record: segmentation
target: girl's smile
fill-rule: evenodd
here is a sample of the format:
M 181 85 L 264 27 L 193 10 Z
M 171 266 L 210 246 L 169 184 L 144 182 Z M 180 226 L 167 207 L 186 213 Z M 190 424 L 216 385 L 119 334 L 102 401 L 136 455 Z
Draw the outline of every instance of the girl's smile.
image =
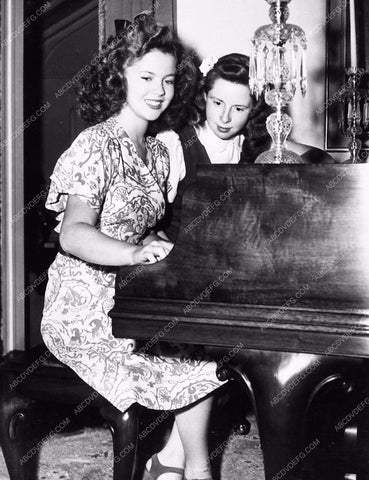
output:
M 163 100 L 157 100 L 153 99 L 151 100 L 149 99 L 145 100 L 145 101 L 149 107 L 155 110 L 161 110 L 161 108 L 163 104 Z
M 173 55 L 164 53 L 158 50 L 152 50 L 131 65 L 126 67 L 125 72 L 127 87 L 127 97 L 122 111 L 133 120 L 142 120 L 146 123 L 157 119 L 160 115 L 169 105 L 174 95 L 174 84 L 175 78 L 176 60 Z

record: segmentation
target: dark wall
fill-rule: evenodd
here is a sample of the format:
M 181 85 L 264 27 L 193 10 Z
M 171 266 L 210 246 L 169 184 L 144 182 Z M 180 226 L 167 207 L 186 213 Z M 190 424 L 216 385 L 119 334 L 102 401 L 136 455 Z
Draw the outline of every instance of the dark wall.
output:
M 75 89 L 77 82 L 84 74 L 84 69 L 98 49 L 98 0 L 52 0 L 50 8 L 25 30 L 24 57 L 24 76 L 25 92 L 24 99 L 25 121 L 42 108 L 44 112 L 25 131 L 25 204 L 36 198 L 41 199 L 25 216 L 25 286 L 35 286 L 25 299 L 26 323 L 26 345 L 31 346 L 40 343 L 41 337 L 39 331 L 43 305 L 43 297 L 47 279 L 46 272 L 56 253 L 58 245 L 57 235 L 53 232 L 54 218 L 44 209 L 44 202 L 47 192 L 49 177 L 58 158 L 85 125 L 78 117 L 75 99 Z M 25 2 L 25 19 L 38 7 L 36 1 Z

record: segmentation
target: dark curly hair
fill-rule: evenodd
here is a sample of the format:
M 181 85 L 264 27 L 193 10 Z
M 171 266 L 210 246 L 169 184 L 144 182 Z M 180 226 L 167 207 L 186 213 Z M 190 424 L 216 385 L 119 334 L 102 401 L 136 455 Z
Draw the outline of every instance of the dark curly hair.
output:
M 82 79 L 76 91 L 81 116 L 88 124 L 92 125 L 105 120 L 111 116 L 120 112 L 127 96 L 127 86 L 124 71 L 126 66 L 130 66 L 146 54 L 155 49 L 174 56 L 177 61 L 175 85 L 175 94 L 169 106 L 156 122 L 160 125 L 160 129 L 172 128 L 182 121 L 183 107 L 189 97 L 193 96 L 196 74 L 196 70 L 191 56 L 180 42 L 174 32 L 168 27 L 157 23 L 152 15 L 140 14 L 115 37 L 111 36 L 102 47 L 100 54 L 91 61 L 89 71 Z
M 194 100 L 192 108 L 189 112 L 188 117 L 190 123 L 195 126 L 204 124 L 206 119 L 206 104 L 204 94 L 207 94 L 213 87 L 216 80 L 220 78 L 227 81 L 244 85 L 249 87 L 249 58 L 245 55 L 237 53 L 232 53 L 222 57 L 215 63 L 213 67 L 202 80 L 200 80 L 199 87 Z M 267 132 L 265 122 L 267 117 L 273 110 L 264 102 L 264 95 L 257 101 L 253 98 L 253 104 L 248 119 L 244 128 L 241 132 L 245 137 L 240 162 L 254 162 L 259 153 L 268 149 L 270 145 L 270 138 Z

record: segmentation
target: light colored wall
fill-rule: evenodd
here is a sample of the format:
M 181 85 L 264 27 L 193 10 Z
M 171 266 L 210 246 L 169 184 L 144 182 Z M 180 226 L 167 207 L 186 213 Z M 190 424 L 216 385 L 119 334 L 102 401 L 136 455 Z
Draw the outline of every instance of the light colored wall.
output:
M 268 2 L 261 0 L 177 0 L 177 24 L 179 36 L 190 46 L 195 48 L 201 58 L 211 55 L 219 56 L 232 52 L 250 54 L 250 41 L 257 27 L 271 22 L 268 15 L 269 7 Z M 324 144 L 324 114 L 316 115 L 315 110 L 324 102 L 325 88 L 325 59 L 326 45 L 325 32 L 326 0 L 293 0 L 290 4 L 290 17 L 288 22 L 296 24 L 305 30 L 308 40 L 308 93 L 304 99 L 298 92 L 291 106 L 291 111 L 294 121 L 293 136 L 295 140 L 323 148 Z

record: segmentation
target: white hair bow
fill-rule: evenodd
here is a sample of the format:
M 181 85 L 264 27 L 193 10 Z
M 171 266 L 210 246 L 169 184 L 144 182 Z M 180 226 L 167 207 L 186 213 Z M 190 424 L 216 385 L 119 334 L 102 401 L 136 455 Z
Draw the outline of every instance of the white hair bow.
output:
M 199 68 L 199 69 L 203 75 L 205 77 L 218 61 L 218 58 L 214 56 L 209 56 L 205 58 L 204 58 Z

